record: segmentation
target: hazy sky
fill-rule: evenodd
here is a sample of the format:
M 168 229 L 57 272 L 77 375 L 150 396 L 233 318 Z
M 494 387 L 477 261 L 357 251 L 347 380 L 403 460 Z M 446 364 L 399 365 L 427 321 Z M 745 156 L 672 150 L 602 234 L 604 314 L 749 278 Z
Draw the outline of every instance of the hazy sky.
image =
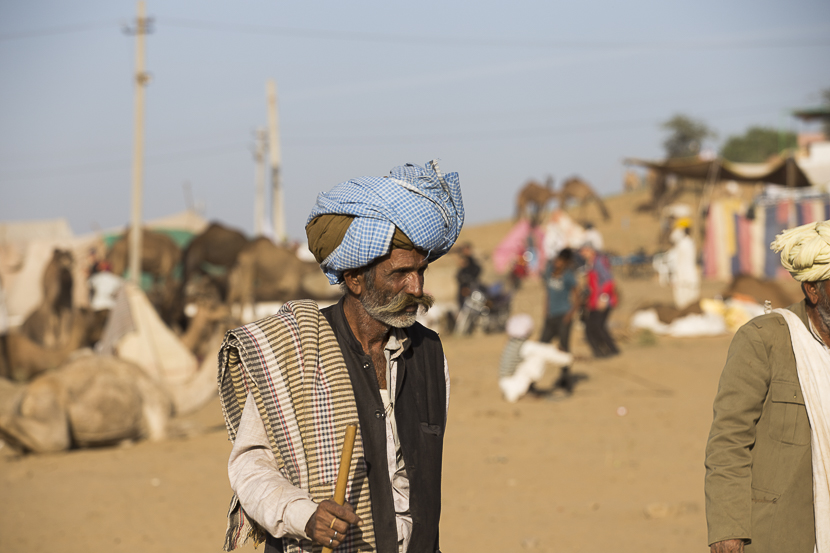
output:
M 147 91 L 144 217 L 152 218 L 185 209 L 185 181 L 207 216 L 252 232 L 254 183 L 253 133 L 266 124 L 265 82 L 276 78 L 279 94 L 288 233 L 299 238 L 317 193 L 353 176 L 386 174 L 394 165 L 440 158 L 443 170 L 459 172 L 470 224 L 512 216 L 515 193 L 528 178 L 583 176 L 604 194 L 620 191 L 624 156 L 662 157 L 660 122 L 679 112 L 703 119 L 720 133 L 713 146 L 754 124 L 796 128 L 787 110 L 820 103 L 820 90 L 830 87 L 830 1 L 745 0 L 554 2 L 402 2 L 148 1 L 146 10 L 156 23 L 147 41 L 147 67 L 153 78 Z M 136 2 L 118 0 L 43 1 L 0 3 L 0 221 L 67 216 L 76 234 L 126 224 L 129 218 L 130 176 L 133 129 L 133 80 L 135 39 L 121 30 L 135 18 Z

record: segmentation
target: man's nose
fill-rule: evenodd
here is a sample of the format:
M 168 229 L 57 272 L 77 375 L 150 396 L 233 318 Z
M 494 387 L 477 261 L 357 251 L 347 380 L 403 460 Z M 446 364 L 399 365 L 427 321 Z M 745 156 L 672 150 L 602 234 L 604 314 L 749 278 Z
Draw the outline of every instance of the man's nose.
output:
M 413 274 L 408 277 L 405 291 L 412 296 L 419 297 L 423 296 L 424 276 L 418 272 Z

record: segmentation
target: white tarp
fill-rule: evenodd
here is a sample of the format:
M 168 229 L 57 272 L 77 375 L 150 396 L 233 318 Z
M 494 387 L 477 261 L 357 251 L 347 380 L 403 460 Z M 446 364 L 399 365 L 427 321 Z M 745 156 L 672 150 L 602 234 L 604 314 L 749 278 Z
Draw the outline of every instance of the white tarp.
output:
M 127 299 L 134 329 L 122 336 L 115 346 L 116 356 L 134 362 L 143 368 L 152 379 L 174 385 L 184 383 L 196 373 L 198 366 L 196 356 L 184 346 L 176 334 L 165 325 L 143 292 L 132 283 L 125 283 L 122 289 Z

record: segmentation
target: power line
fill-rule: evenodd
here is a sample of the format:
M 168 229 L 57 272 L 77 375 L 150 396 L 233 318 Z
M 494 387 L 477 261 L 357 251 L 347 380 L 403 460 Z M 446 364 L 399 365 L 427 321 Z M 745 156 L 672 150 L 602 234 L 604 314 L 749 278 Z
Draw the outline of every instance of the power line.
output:
M 484 47 L 538 49 L 577 49 L 598 50 L 609 49 L 670 50 L 711 50 L 822 47 L 830 46 L 830 38 L 736 39 L 721 39 L 658 41 L 598 40 L 576 40 L 518 39 L 491 37 L 474 37 L 430 36 L 354 31 L 348 31 L 248 24 L 239 24 L 183 18 L 157 18 L 162 24 L 172 28 L 256 35 L 294 37 L 304 39 L 316 39 L 383 44 L 447 46 L 456 47 Z M 112 27 L 123 26 L 121 21 L 109 20 L 51 27 L 14 32 L 0 33 L 0 42 L 76 33 Z
M 287 36 L 308 39 L 319 39 L 374 43 L 469 47 L 493 47 L 559 49 L 618 49 L 622 48 L 643 49 L 703 49 L 710 50 L 830 46 L 830 38 L 766 39 L 718 39 L 677 41 L 569 40 L 558 40 L 436 36 L 410 35 L 355 31 L 323 30 L 318 29 L 231 23 L 179 18 L 159 18 L 161 22 L 168 26 L 188 29 L 258 35 Z
M 0 42 L 24 39 L 77 33 L 105 28 L 113 28 L 119 24 L 119 21 L 111 20 L 107 21 L 92 22 L 28 30 L 24 31 L 0 33 Z
M 0 174 L 0 181 L 8 181 L 67 176 L 77 176 L 118 170 L 119 171 L 125 170 L 129 167 L 130 159 L 123 159 L 85 164 L 56 167 L 43 171 L 28 173 L 20 173 Z M 147 155 L 147 165 L 162 165 L 182 161 L 232 153 L 246 152 L 250 142 L 238 141 L 221 145 L 151 155 Z

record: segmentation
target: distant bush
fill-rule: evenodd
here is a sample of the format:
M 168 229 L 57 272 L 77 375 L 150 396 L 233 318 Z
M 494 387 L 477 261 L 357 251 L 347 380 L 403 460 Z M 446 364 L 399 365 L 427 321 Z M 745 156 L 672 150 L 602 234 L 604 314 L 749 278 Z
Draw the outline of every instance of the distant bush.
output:
M 743 136 L 730 136 L 725 143 L 721 150 L 721 155 L 728 160 L 736 162 L 751 162 L 758 163 L 766 161 L 772 156 L 778 154 L 782 151 L 797 146 L 797 138 L 794 133 L 786 131 L 781 132 L 773 128 L 759 127 L 750 127 Z

